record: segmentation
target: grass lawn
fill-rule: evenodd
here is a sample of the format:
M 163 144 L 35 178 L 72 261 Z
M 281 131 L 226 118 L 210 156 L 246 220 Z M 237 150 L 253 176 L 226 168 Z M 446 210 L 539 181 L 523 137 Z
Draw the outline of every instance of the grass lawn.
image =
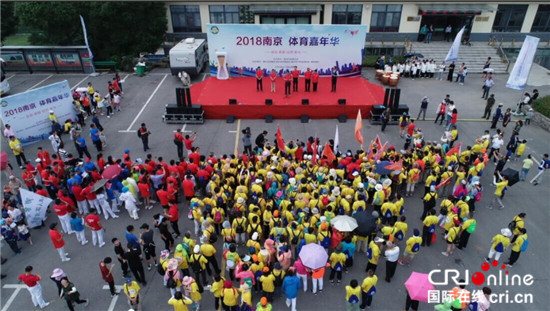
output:
M 30 45 L 29 40 L 30 34 L 17 34 L 6 37 L 3 41 L 3 45 L 8 46 L 23 46 Z

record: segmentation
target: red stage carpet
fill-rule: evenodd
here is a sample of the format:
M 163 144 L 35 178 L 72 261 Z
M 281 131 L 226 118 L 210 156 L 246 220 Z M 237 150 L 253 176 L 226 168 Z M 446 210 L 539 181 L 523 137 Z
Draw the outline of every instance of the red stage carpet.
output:
M 304 92 L 305 84 L 304 78 L 300 78 L 299 91 L 288 97 L 284 98 L 284 87 L 282 79 L 277 78 L 277 93 L 270 93 L 270 83 L 266 77 L 263 82 L 264 92 L 257 92 L 255 78 L 251 77 L 239 77 L 228 80 L 219 80 L 214 77 L 209 77 L 202 82 L 191 85 L 191 92 L 193 104 L 201 104 L 207 118 L 214 119 L 225 119 L 229 114 L 241 119 L 262 119 L 268 114 L 279 119 L 294 119 L 306 114 L 311 118 L 320 119 L 337 118 L 339 114 L 344 114 L 349 118 L 356 118 L 357 110 L 361 109 L 363 118 L 369 116 L 373 105 L 379 105 L 383 103 L 384 95 L 383 87 L 371 83 L 360 77 L 355 77 L 338 78 L 337 93 L 330 92 L 331 84 L 331 78 L 320 78 L 317 92 Z M 237 99 L 237 105 L 229 105 L 229 98 Z M 265 106 L 265 99 L 273 99 L 273 105 Z M 338 105 L 338 99 L 346 99 L 346 105 Z M 309 99 L 309 105 L 302 105 L 302 99 Z

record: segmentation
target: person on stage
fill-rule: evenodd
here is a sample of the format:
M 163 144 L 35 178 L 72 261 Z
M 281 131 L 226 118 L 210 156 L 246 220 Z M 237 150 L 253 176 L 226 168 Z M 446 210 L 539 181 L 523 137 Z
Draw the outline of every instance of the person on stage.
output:
M 271 92 L 275 93 L 276 91 L 276 82 L 277 74 L 275 70 L 276 69 L 272 69 L 271 73 L 270 74 L 271 88 Z
M 331 92 L 336 92 L 336 88 L 338 75 L 338 70 L 336 66 L 335 65 L 332 69 L 331 76 L 332 77 L 331 82 Z
M 294 66 L 294 70 L 292 72 L 293 92 L 298 92 L 298 83 L 300 72 L 297 68 L 297 66 Z
M 311 80 L 312 73 L 310 69 L 311 68 L 307 68 L 306 72 L 304 73 L 305 83 L 305 90 L 306 92 L 310 92 Z
M 313 91 L 313 92 L 317 92 L 317 88 L 319 79 L 319 72 L 318 74 L 317 69 L 315 69 L 312 74 Z
M 263 70 L 259 67 L 257 67 L 256 74 L 256 85 L 257 91 L 262 91 L 263 93 Z
M 290 72 L 287 70 L 284 75 L 283 80 L 284 78 L 285 88 L 285 97 L 290 96 L 291 92 L 291 82 L 292 78 Z

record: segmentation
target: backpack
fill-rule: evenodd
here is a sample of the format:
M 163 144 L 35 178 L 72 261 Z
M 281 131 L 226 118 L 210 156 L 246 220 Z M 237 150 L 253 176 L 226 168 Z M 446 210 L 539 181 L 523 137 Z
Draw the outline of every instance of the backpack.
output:
M 482 192 L 483 189 L 480 189 L 476 194 L 474 198 L 475 200 L 475 202 L 477 202 L 481 200 Z
M 376 293 L 376 287 L 373 285 L 369 290 L 367 293 L 367 295 L 372 296 Z
M 188 242 L 184 242 L 180 245 L 182 245 L 184 249 L 187 253 L 188 254 L 192 253 L 191 252 L 190 247 Z
M 520 248 L 520 252 L 525 252 L 527 249 L 529 244 L 529 240 L 526 238 L 521 238 L 523 239 L 523 243 L 521 247 Z
M 157 269 L 157 271 L 160 275 L 164 276 L 165 275 L 165 271 L 162 264 L 158 264 Z
M 282 280 L 283 282 L 282 275 L 282 270 L 281 272 L 280 270 L 278 275 L 275 274 L 275 271 L 272 272 L 272 273 L 275 278 L 275 283 L 274 281 L 275 286 L 277 286 L 278 287 L 282 285 Z
M 174 279 L 174 274 L 173 272 L 169 272 L 169 277 L 167 281 L 166 286 L 167 288 L 171 288 L 172 289 L 177 287 L 177 283 Z
M 220 210 L 217 210 L 215 213 L 214 218 L 214 222 L 216 223 L 220 223 L 222 219 L 222 215 Z
M 396 238 L 401 241 L 402 239 L 403 241 L 404 236 L 402 231 L 400 229 L 395 235 Z
M 338 214 L 341 215 L 345 215 L 345 208 L 344 210 L 343 206 L 340 206 L 338 210 Z
M 322 237 L 323 235 L 323 238 L 320 243 L 322 247 L 323 246 L 326 249 L 328 249 L 330 245 L 330 239 L 327 234 L 327 236 L 326 236 L 321 233 L 320 234 Z
M 416 243 L 412 246 L 411 251 L 415 253 L 417 253 L 418 252 L 420 248 L 420 244 L 418 243 Z
M 359 303 L 359 299 L 357 295 L 352 294 L 349 298 L 348 301 L 349 303 L 354 304 Z
M 502 253 L 503 251 L 504 253 L 504 246 L 502 242 L 499 242 L 495 247 L 495 251 L 498 252 Z
M 431 225 L 428 230 L 429 233 L 434 233 L 435 231 L 435 225 Z
M 299 240 L 299 236 L 301 235 L 301 231 L 299 231 L 298 234 L 294 235 L 293 238 L 291 240 L 291 244 L 295 245 L 298 244 Z M 294 234 L 294 232 L 292 233 Z
M 226 258 L 226 265 L 228 269 L 233 269 L 235 267 L 236 261 L 236 253 L 232 253 L 228 252 Z
M 137 135 L 140 139 L 142 135 L 141 130 L 142 129 L 138 129 L 137 131 Z
M 197 258 L 196 254 L 194 254 L 191 256 L 193 259 L 191 266 L 194 272 L 200 272 L 202 269 L 202 267 L 200 263 L 200 260 L 202 256 L 200 253 Z
M 508 224 L 508 228 L 511 229 L 509 230 L 513 232 L 515 230 L 516 226 L 516 222 L 517 221 L 513 220 Z
M 236 233 L 241 234 L 239 233 L 244 233 L 243 221 L 242 220 L 239 224 L 239 222 L 240 221 L 236 220 L 237 225 L 236 229 Z
M 470 234 L 471 234 L 475 232 L 476 228 L 476 222 L 474 222 L 476 221 L 472 222 L 468 228 L 465 230 Z
M 384 218 L 392 218 L 393 214 L 392 215 L 391 209 L 387 209 L 387 210 L 384 216 L 386 217 Z
M 274 238 L 275 242 L 279 243 L 280 242 L 280 238 L 283 233 L 283 230 L 285 229 L 277 228 L 278 227 L 274 228 L 275 230 L 275 234 Z

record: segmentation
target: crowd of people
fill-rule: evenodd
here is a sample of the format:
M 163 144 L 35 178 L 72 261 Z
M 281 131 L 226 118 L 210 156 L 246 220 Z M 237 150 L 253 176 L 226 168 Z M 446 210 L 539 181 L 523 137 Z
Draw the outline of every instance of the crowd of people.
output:
M 391 281 L 400 265 L 408 265 L 439 237 L 447 243 L 441 255 L 453 257 L 456 248 L 464 250 L 477 226 L 475 215 L 482 193 L 493 197 L 487 208 L 505 208 L 502 200 L 510 187 L 503 169 L 508 159 L 523 160 L 523 180 L 537 161 L 538 172 L 531 182 L 536 185 L 550 166 L 548 155 L 538 161 L 533 154 L 524 157 L 526 141 L 519 138 L 519 127 L 512 131 L 509 143 L 504 147 L 505 123 L 492 137 L 488 130 L 472 142 L 459 144 L 455 105 L 448 95 L 437 110 L 447 127 L 440 141 L 426 141 L 412 118 L 404 114 L 399 124 L 405 144 L 402 149 L 376 139 L 364 150 L 338 152 L 331 139 L 324 147 L 317 137 L 285 142 L 279 137 L 270 142 L 267 130 L 257 135 L 252 148 L 251 129 L 245 129 L 245 152 L 239 155 L 204 155 L 194 144 L 197 135 L 173 134 L 178 157 L 168 160 L 148 154 L 144 160 L 134 158 L 128 148 L 120 157 L 110 155 L 105 159 L 102 153 L 101 126 L 92 119 L 100 113 L 100 103 L 107 101 L 106 115 L 120 107 L 120 85 L 115 77 L 108 98 L 94 104 L 95 91 L 90 83 L 87 94 L 74 95 L 79 118 L 66 127 L 75 143 L 78 157 L 66 152 L 62 144 L 52 145 L 53 153 L 38 148 L 36 162 L 26 161 L 19 176 L 11 175 L 4 189 L 1 225 L 2 236 L 15 254 L 21 254 L 21 240 L 31 242 L 19 189 L 25 188 L 53 200 L 52 209 L 59 221 L 49 223 L 49 236 L 63 263 L 70 260 L 63 240 L 73 236 L 85 248 L 91 234 L 93 247 L 106 246 L 103 221 L 120 222 L 118 213 L 124 206 L 133 222 L 126 227 L 123 238 L 116 233 L 109 237 L 125 279 L 123 290 L 132 309 L 140 310 L 143 300 L 140 288 L 147 285 L 145 270 L 155 269 L 163 278 L 168 303 L 176 310 L 199 309 L 204 295 L 214 300 L 216 310 L 271 310 L 273 301 L 285 295 L 287 306 L 296 311 L 299 292 L 311 288 L 314 295 L 323 295 L 325 271 L 330 270 L 328 279 L 331 285 L 341 285 L 342 275 L 355 264 L 354 257 L 366 254 L 365 278 L 361 280 L 355 277 L 341 291 L 349 311 L 373 306 L 378 280 L 377 269 L 384 257 L 386 283 Z M 513 266 L 527 247 L 526 213 L 521 212 L 494 236 L 486 260 L 498 260 L 510 248 L 507 266 Z M 366 212 L 375 219 L 375 228 L 366 234 L 339 231 L 330 223 L 336 216 L 354 216 Z M 62 270 L 51 274 L 71 311 L 74 304 L 88 303 Z M 312 243 L 321 245 L 329 255 L 326 266 L 311 268 L 304 264 L 300 256 L 303 247 Z M 29 265 L 19 279 L 27 285 L 35 306 L 47 306 L 41 295 L 40 278 Z M 93 159 L 75 129 L 84 126 L 86 117 L 92 117 L 90 133 L 98 151 Z M 113 277 L 113 258 L 98 259 L 102 279 L 109 285 L 111 295 L 117 295 Z M 423 201 L 423 213 L 408 210 L 407 198 L 420 195 Z M 477 298 L 478 310 L 488 310 L 490 289 L 486 288 Z M 138 223 L 140 207 L 157 211 L 152 220 Z M 481 184 L 480 176 L 491 173 L 491 160 L 495 166 L 492 179 L 495 190 Z M 138 133 L 146 152 L 148 148 L 145 138 L 149 132 L 143 123 Z M 418 310 L 419 302 L 408 296 L 404 310 Z M 193 230 L 179 230 L 183 222 L 181 213 L 193 222 Z M 406 220 L 413 217 L 421 217 L 422 226 L 411 229 Z M 159 235 L 164 244 L 159 247 L 154 242 L 154 234 Z

